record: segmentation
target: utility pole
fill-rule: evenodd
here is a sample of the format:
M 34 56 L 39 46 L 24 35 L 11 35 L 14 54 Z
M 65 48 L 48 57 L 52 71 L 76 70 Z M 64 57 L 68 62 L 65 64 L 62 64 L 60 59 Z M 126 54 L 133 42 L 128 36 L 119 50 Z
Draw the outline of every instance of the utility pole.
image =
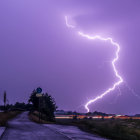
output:
M 41 119 L 40 117 L 41 115 L 40 108 L 40 98 L 42 97 L 39 97 L 39 124 Z
M 40 122 L 41 118 L 40 120 L 41 115 L 40 106 L 40 100 L 43 94 L 42 93 L 41 94 L 42 90 L 40 87 L 36 89 L 37 95 L 36 93 L 36 97 L 40 98 L 39 99 L 39 103 L 38 107 L 39 113 L 39 124 Z
M 4 111 L 6 111 L 6 102 L 7 98 L 6 91 L 4 91 L 4 99 L 3 97 L 4 105 Z

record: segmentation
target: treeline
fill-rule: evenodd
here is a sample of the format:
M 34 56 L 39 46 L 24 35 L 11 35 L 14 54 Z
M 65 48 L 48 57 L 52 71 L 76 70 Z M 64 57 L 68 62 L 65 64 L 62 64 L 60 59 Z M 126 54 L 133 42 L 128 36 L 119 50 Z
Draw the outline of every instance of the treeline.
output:
M 24 102 L 21 103 L 17 102 L 14 104 L 12 104 L 0 105 L 0 110 L 7 111 L 13 111 L 17 110 L 22 111 L 31 111 L 33 109 L 33 105 L 28 103 L 29 104 L 25 104 Z
M 32 103 L 33 107 L 32 109 L 32 113 L 36 111 L 40 112 L 39 113 L 38 115 L 39 119 L 42 119 L 48 121 L 54 121 L 55 119 L 54 112 L 55 112 L 57 108 L 54 98 L 52 98 L 52 96 L 47 93 L 40 93 L 40 89 L 42 92 L 42 90 L 40 87 L 38 88 L 32 92 L 30 97 L 28 101 L 30 102 L 28 103 Z
M 89 115 L 94 116 L 98 115 L 101 116 L 106 116 L 111 115 L 113 114 L 108 114 L 101 112 L 96 111 L 94 112 L 83 113 L 79 113 L 75 111 L 66 111 L 62 110 L 58 110 L 57 109 L 56 114 L 70 115 L 86 115 L 91 116 Z

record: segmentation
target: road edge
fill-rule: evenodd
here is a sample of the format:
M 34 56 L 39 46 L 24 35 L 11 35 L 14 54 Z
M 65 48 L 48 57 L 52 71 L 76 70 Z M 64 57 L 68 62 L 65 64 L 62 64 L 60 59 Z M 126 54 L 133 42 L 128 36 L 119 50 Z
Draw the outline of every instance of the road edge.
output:
M 7 128 L 8 127 L 0 127 L 0 140 L 2 138 Z

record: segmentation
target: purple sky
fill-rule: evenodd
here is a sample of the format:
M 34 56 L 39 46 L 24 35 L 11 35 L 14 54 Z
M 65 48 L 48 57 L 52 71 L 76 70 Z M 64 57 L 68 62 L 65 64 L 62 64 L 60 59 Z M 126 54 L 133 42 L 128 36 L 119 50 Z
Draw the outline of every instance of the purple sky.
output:
M 139 105 L 140 106 L 140 85 L 140 63 L 139 59 L 140 47 L 140 0 L 103 0 L 32 0 L 6 0 L 8 1 L 1 0 L 0 3 L 0 98 L 0 102 L 2 105 L 2 95 L 4 90 L 7 91 L 9 102 L 13 103 L 17 101 L 27 101 L 32 90 L 37 87 L 40 86 L 54 97 L 59 108 L 60 109 L 82 111 L 80 112 L 86 111 L 84 108 L 84 104 L 90 99 L 95 97 L 103 92 L 108 88 L 117 80 L 114 75 L 110 61 L 114 58 L 115 51 L 111 44 L 98 41 L 90 41 L 78 35 L 75 30 L 72 30 L 66 27 L 64 17 L 65 15 L 69 16 L 71 21 L 77 26 L 77 29 L 82 31 L 85 33 L 94 35 L 98 34 L 104 37 L 112 37 L 115 41 L 119 43 L 121 47 L 120 58 L 116 66 L 120 74 L 121 74 L 125 82 L 120 86 L 121 96 L 118 89 L 110 93 L 100 100 L 90 106 L 91 112 L 96 110 L 109 113 L 126 114 L 131 114 L 140 113 Z M 130 86 L 135 93 L 132 92 L 127 88 L 126 84 Z

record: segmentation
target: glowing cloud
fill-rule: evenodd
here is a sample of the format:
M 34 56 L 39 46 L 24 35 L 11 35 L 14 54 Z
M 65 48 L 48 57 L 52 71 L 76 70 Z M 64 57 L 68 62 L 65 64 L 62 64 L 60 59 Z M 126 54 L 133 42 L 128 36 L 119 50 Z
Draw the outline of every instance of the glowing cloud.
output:
M 87 112 L 89 112 L 89 108 L 88 106 L 92 103 L 96 102 L 97 100 L 102 98 L 106 95 L 112 91 L 116 89 L 116 86 L 120 85 L 123 81 L 122 77 L 120 76 L 117 69 L 116 68 L 115 64 L 118 60 L 119 59 L 120 45 L 118 43 L 114 42 L 112 38 L 109 37 L 105 38 L 98 35 L 92 36 L 91 36 L 87 34 L 82 33 L 84 32 L 78 31 L 78 34 L 81 36 L 91 40 L 98 40 L 96 39 L 107 42 L 108 40 L 112 45 L 112 46 L 116 47 L 116 49 L 115 56 L 111 63 L 112 63 L 112 67 L 116 77 L 118 78 L 118 81 L 116 82 L 109 88 L 104 92 L 98 96 L 93 99 L 89 100 L 85 105 L 85 110 L 86 108 Z M 68 19 L 66 15 L 65 18 L 66 26 L 69 28 L 75 28 L 74 26 L 69 24 L 68 21 Z

